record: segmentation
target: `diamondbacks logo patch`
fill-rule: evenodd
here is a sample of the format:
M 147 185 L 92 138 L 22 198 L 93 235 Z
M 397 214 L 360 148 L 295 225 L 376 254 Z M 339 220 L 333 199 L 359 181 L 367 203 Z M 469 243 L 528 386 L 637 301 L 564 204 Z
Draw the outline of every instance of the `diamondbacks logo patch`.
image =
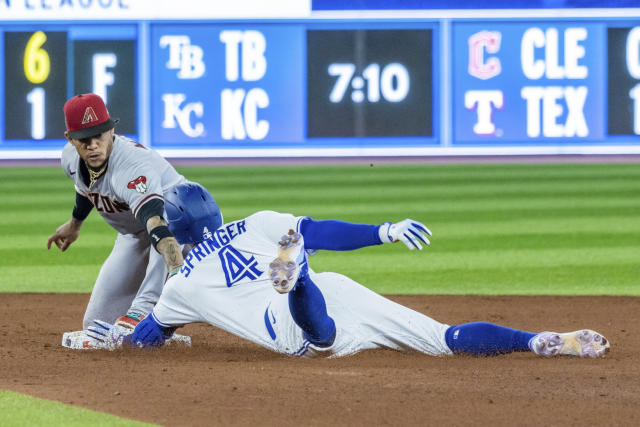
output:
M 98 121 L 98 118 L 95 112 L 91 106 L 88 106 L 85 111 L 84 114 L 81 124 L 85 125 L 86 124 Z
M 128 189 L 134 189 L 140 193 L 142 194 L 146 193 L 147 189 L 148 189 L 147 184 L 146 185 L 147 180 L 145 176 L 139 176 L 139 177 L 129 182 L 127 186 Z

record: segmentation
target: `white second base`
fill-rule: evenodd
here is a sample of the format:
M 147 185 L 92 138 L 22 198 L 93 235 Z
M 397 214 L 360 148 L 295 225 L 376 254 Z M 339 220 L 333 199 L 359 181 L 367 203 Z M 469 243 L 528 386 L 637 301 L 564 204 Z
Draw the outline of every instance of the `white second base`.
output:
M 64 332 L 62 338 L 61 346 L 75 350 L 92 350 L 105 349 L 103 344 L 87 335 L 86 330 L 79 330 L 81 331 Z M 165 346 L 178 344 L 179 345 L 184 345 L 191 348 L 191 337 L 189 336 L 177 334 L 173 334 L 171 338 L 165 342 Z

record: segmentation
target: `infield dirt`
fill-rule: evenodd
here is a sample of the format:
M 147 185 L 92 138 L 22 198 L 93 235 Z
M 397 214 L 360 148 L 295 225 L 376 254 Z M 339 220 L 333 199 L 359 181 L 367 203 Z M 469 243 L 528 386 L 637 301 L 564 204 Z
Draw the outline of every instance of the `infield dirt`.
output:
M 406 354 L 386 350 L 370 351 L 342 359 L 305 360 L 282 356 L 204 324 L 189 325 L 180 331 L 192 336 L 193 348 L 169 348 L 147 351 L 73 351 L 60 346 L 62 332 L 79 329 L 88 294 L 0 294 L 0 388 L 139 420 L 172 426 L 248 425 L 499 425 L 640 425 L 640 297 L 389 296 L 394 300 L 447 324 L 483 320 L 532 331 L 549 330 L 566 331 L 589 327 L 603 333 L 612 343 L 611 352 L 602 360 L 567 357 L 544 359 L 527 352 L 490 358 L 454 357 L 435 358 L 416 353 Z

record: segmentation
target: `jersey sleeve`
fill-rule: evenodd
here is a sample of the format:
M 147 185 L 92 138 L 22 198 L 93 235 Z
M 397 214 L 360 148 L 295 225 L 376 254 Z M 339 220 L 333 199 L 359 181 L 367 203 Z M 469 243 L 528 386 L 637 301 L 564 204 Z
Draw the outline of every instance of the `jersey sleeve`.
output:
M 79 158 L 75 149 L 71 143 L 67 143 L 63 148 L 61 155 L 61 166 L 66 175 L 70 178 L 74 180 L 74 175 L 78 173 L 77 169 L 78 163 Z
M 71 143 L 67 143 L 63 148 L 61 155 L 61 167 L 67 176 L 74 181 L 74 186 L 77 193 L 85 197 L 87 197 L 86 191 L 80 188 L 77 184 L 77 178 L 80 173 L 78 169 L 78 164 L 80 159 L 75 148 Z
M 130 206 L 133 215 L 137 217 L 140 208 L 149 201 L 156 199 L 163 201 L 162 182 L 160 173 L 153 168 L 148 152 L 140 151 L 138 156 L 115 165 L 109 165 L 118 168 L 118 172 L 114 175 L 112 184 L 115 194 Z
M 190 285 L 181 275 L 176 275 L 166 283 L 161 295 L 153 310 L 154 317 L 162 327 L 168 327 L 181 326 L 189 323 L 204 322 L 205 320 L 194 308 L 193 304 L 189 303 L 189 299 L 198 298 L 198 296 L 192 296 L 193 290 Z
M 307 217 L 297 217 L 287 213 L 287 214 L 280 213 L 273 211 L 261 211 L 247 218 L 247 224 L 255 223 L 257 229 L 261 230 L 268 240 L 275 242 L 280 241 L 281 237 L 287 234 L 290 229 L 292 229 L 297 232 L 300 232 L 301 221 Z
M 379 225 L 375 225 L 352 223 L 336 220 L 326 220 L 316 221 L 310 218 L 304 218 L 301 222 L 300 231 L 304 238 L 305 248 L 309 250 L 318 250 L 322 249 L 326 250 L 343 251 L 352 250 L 370 246 L 383 244 L 379 236 Z

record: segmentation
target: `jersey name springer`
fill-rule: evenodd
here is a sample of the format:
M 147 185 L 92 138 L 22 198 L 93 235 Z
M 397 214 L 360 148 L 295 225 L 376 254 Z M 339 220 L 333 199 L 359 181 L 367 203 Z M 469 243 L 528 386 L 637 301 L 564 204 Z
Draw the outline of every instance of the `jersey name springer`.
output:
M 180 271 L 187 278 L 194 267 L 194 263 L 200 262 L 204 258 L 229 244 L 232 240 L 246 232 L 245 220 L 231 223 L 225 227 L 221 227 L 211 234 L 211 237 L 193 247 L 189 253 L 185 258 Z

